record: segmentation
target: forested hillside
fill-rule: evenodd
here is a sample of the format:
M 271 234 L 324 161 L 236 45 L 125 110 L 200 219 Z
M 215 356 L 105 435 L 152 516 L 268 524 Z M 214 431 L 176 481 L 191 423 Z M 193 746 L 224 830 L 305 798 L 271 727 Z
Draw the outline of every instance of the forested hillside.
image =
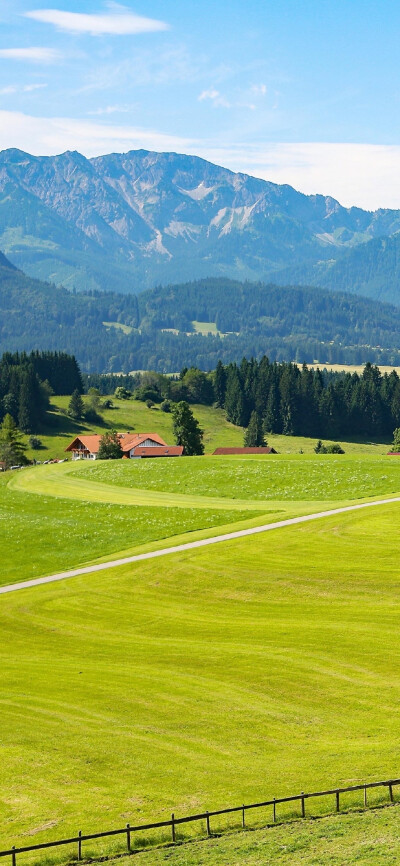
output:
M 30 351 L 36 349 L 67 352 L 77 357 L 83 370 L 90 372 L 113 372 L 148 369 L 170 372 L 192 365 L 211 370 L 221 358 L 226 363 L 248 356 L 261 357 L 266 352 L 271 359 L 304 362 L 363 364 L 368 360 L 383 364 L 400 364 L 400 309 L 354 296 L 303 287 L 280 287 L 258 283 L 243 283 L 221 278 L 210 279 L 146 291 L 138 296 L 97 292 L 77 293 L 29 278 L 12 266 L 4 256 L 0 260 L 0 351 Z
M 337 259 L 325 262 L 321 261 L 316 264 L 304 265 L 289 269 L 281 274 L 281 278 L 285 278 L 295 283 L 319 286 L 335 291 L 344 292 L 350 292 L 399 305 L 400 265 L 400 237 L 398 233 L 388 237 L 376 238 L 345 252 Z

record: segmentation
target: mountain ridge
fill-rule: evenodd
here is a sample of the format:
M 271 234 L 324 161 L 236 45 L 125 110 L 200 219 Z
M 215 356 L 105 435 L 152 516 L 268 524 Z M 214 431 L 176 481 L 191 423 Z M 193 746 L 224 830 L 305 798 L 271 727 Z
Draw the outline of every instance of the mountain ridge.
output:
M 215 276 L 243 279 L 269 279 L 291 281 L 290 273 L 313 274 L 315 267 L 322 285 L 346 252 L 379 237 L 389 236 L 400 230 L 400 210 L 381 209 L 371 212 L 356 207 L 344 208 L 333 197 L 318 195 L 308 196 L 287 185 L 279 185 L 241 173 L 236 173 L 195 156 L 142 150 L 110 154 L 88 159 L 75 150 L 55 156 L 37 157 L 15 148 L 0 152 L 0 245 L 16 264 L 32 276 L 53 281 L 79 290 L 94 289 L 123 291 L 133 293 L 156 284 Z

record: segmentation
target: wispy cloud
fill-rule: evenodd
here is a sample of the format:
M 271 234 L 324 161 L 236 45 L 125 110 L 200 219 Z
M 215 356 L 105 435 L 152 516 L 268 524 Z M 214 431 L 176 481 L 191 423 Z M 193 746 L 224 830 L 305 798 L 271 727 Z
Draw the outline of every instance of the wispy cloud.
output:
M 219 91 L 214 88 L 210 88 L 202 91 L 198 97 L 198 101 L 204 101 L 209 100 L 214 107 L 230 108 L 231 104 Z
M 89 116 L 96 116 L 111 115 L 117 113 L 128 113 L 132 108 L 132 106 L 124 105 L 110 105 L 103 108 L 99 108 L 88 112 Z
M 156 130 L 117 125 L 108 125 L 88 120 L 64 117 L 53 118 L 37 117 L 20 112 L 0 111 L 0 149 L 12 147 L 26 150 L 36 155 L 46 154 L 48 155 L 76 149 L 88 157 L 111 152 L 125 152 L 131 149 L 146 149 L 158 151 L 168 151 L 189 152 L 194 150 L 194 140 L 166 134 Z
M 400 166 L 400 146 L 348 143 L 315 142 L 250 144 L 243 142 L 234 147 L 216 146 L 215 142 L 210 142 L 208 146 L 198 146 L 195 151 L 198 155 L 236 171 L 240 171 L 279 184 L 288 184 L 306 194 L 319 194 L 330 195 L 345 206 L 359 206 L 371 211 L 380 207 L 400 208 Z
M 21 85 L 12 85 L 6 86 L 0 89 L 0 95 L 9 95 L 17 93 L 27 93 L 32 92 L 36 90 L 45 88 L 48 86 L 47 83 L 31 83 L 33 84 Z
M 133 35 L 168 30 L 169 26 L 166 22 L 133 14 L 123 7 L 113 6 L 117 11 L 106 14 L 91 14 L 65 11 L 53 9 L 38 9 L 25 13 L 25 17 L 44 23 L 54 25 L 57 29 L 75 33 L 84 33 L 92 35 Z
M 0 57 L 25 62 L 29 61 L 37 63 L 52 63 L 57 61 L 61 56 L 59 52 L 53 49 L 42 47 L 29 47 L 27 48 L 16 48 L 0 49 Z
M 262 97 L 266 96 L 267 92 L 267 88 L 266 84 L 262 83 L 258 83 L 260 84 L 253 84 L 251 87 L 251 92 L 256 96 L 262 96 Z

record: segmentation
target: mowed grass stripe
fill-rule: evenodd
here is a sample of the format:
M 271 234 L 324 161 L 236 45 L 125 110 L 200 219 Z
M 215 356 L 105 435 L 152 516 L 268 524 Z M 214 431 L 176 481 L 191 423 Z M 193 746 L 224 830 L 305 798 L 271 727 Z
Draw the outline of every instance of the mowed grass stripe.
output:
M 131 506 L 138 505 L 186 509 L 191 508 L 242 510 L 261 510 L 270 507 L 270 502 L 231 499 L 223 497 L 202 496 L 198 494 L 183 494 L 123 487 L 91 480 L 84 474 L 85 466 L 78 463 L 34 467 L 25 469 L 13 477 L 9 483 L 11 489 L 58 497 Z
M 51 838 L 78 830 L 103 829 L 129 821 L 134 822 L 271 796 L 391 776 L 396 765 L 400 727 L 400 650 L 398 628 L 399 503 L 392 503 L 379 509 L 353 512 L 259 536 L 174 555 L 160 562 L 148 561 L 4 597 L 1 606 L 2 735 L 3 767 L 1 814 L 5 845 L 17 840 Z

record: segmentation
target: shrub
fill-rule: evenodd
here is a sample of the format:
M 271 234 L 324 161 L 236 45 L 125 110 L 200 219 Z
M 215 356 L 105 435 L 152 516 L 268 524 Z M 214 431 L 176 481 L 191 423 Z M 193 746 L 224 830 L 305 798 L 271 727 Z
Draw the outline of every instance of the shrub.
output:
M 122 386 L 118 386 L 115 390 L 114 395 L 116 399 L 123 400 L 127 400 L 131 398 L 132 394 L 132 392 Z
M 30 436 L 28 442 L 29 442 L 29 446 L 34 450 L 38 450 L 42 448 L 42 442 L 39 438 L 34 436 Z

